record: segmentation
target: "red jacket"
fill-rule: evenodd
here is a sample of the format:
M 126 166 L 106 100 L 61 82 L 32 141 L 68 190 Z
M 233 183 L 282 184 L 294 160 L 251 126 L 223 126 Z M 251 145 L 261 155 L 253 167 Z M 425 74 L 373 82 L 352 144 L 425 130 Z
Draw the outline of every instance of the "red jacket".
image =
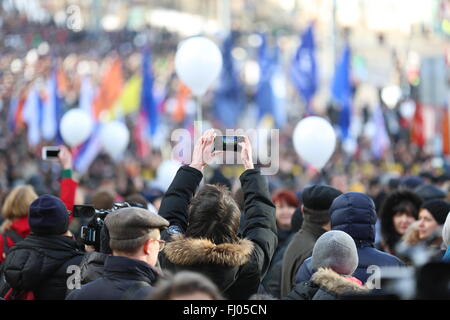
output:
M 71 213 L 69 219 L 69 223 L 72 221 L 73 217 L 72 213 L 75 197 L 76 190 L 78 183 L 70 178 L 65 178 L 60 181 L 61 185 L 60 192 L 60 198 L 64 203 L 66 207 Z M 21 218 L 14 221 L 11 226 L 11 229 L 23 238 L 29 235 L 31 231 L 29 225 L 28 220 L 28 216 Z M 2 263 L 4 259 L 3 253 L 4 249 L 4 240 L 3 235 L 0 235 L 0 263 Z M 7 236 L 7 247 L 11 248 L 14 244 L 13 240 Z

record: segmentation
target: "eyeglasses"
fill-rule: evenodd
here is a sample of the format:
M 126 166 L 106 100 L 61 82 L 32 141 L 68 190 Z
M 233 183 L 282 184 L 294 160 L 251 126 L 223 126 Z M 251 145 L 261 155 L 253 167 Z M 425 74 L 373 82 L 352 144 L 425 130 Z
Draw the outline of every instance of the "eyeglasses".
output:
M 165 245 L 166 242 L 163 240 L 153 239 L 151 239 L 149 240 L 156 241 L 159 243 L 159 250 L 160 252 L 164 249 Z

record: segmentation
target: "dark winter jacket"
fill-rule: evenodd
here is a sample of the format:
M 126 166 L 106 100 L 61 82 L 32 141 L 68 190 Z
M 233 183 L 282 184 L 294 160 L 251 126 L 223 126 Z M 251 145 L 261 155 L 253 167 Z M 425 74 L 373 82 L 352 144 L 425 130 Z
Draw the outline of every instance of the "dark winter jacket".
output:
M 296 272 L 305 259 L 311 256 L 315 242 L 326 230 L 318 225 L 304 220 L 301 230 L 295 234 L 287 248 L 283 258 L 281 280 L 281 297 L 286 296 L 292 289 L 294 282 Z
M 94 251 L 86 253 L 82 260 L 80 264 L 81 274 L 81 285 L 86 284 L 95 280 L 103 275 L 105 263 L 108 256 L 107 254 Z
M 215 244 L 208 239 L 188 238 L 184 236 L 188 221 L 188 206 L 202 178 L 202 172 L 188 166 L 183 166 L 179 170 L 163 199 L 159 212 L 161 216 L 169 221 L 170 225 L 167 231 L 163 231 L 162 238 L 168 242 L 160 258 L 161 268 L 170 270 L 174 272 L 185 269 L 202 273 L 211 279 L 219 288 L 226 297 L 232 299 L 247 299 L 256 292 L 261 281 L 268 269 L 277 244 L 277 238 L 275 216 L 275 208 L 270 198 L 267 182 L 261 175 L 258 169 L 246 170 L 240 178 L 244 195 L 244 216 L 242 230 L 242 239 L 237 243 L 231 243 Z
M 304 281 L 294 286 L 293 290 L 283 299 L 286 300 L 335 300 L 346 294 L 363 294 L 369 292 L 367 288 L 345 278 L 345 277 L 338 274 L 331 269 L 325 269 L 321 268 L 313 275 L 310 281 Z
M 261 284 L 260 292 L 271 295 L 276 298 L 280 298 L 281 294 L 281 275 L 282 269 L 283 257 L 290 242 L 295 234 L 295 232 L 278 229 L 278 245 L 276 249 L 268 271 Z
M 147 299 L 153 290 L 153 286 L 157 280 L 158 276 L 156 271 L 149 265 L 142 261 L 125 257 L 117 256 L 108 256 L 106 259 L 103 276 L 102 276 L 74 291 L 68 295 L 67 300 L 140 300 Z
M 80 264 L 83 254 L 77 247 L 75 240 L 64 236 L 55 235 L 49 236 L 38 236 L 31 233 L 27 238 L 14 246 L 11 250 L 4 263 L 4 270 L 6 280 L 11 287 L 18 291 L 33 291 L 36 300 L 62 300 L 65 298 L 67 289 L 67 279 L 70 275 L 67 271 L 69 266 Z
M 330 209 L 331 217 L 331 224 L 332 230 L 340 230 L 345 232 L 351 236 L 355 241 L 358 253 L 359 262 L 358 267 L 353 275 L 364 283 L 371 274 L 367 272 L 367 268 L 372 265 L 383 266 L 404 266 L 403 262 L 396 257 L 378 250 L 374 248 L 375 232 L 375 224 L 377 218 L 373 201 L 366 195 L 362 193 L 351 192 L 342 195 L 335 199 Z

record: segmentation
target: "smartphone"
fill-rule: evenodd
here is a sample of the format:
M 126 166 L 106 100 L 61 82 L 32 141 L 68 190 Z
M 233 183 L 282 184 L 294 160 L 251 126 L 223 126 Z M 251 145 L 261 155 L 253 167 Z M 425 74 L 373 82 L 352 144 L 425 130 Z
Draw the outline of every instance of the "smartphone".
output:
M 239 152 L 241 151 L 241 147 L 238 143 L 244 142 L 244 136 L 216 136 L 214 140 L 214 151 L 230 151 Z
M 60 151 L 60 147 L 54 146 L 46 146 L 42 147 L 42 159 L 45 160 L 57 160 Z

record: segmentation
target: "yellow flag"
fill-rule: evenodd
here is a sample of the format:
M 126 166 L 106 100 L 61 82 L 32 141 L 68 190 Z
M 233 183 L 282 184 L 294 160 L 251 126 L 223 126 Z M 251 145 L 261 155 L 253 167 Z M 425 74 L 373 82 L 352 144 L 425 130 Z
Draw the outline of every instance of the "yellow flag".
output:
M 120 101 L 119 106 L 120 104 L 122 114 L 125 115 L 136 112 L 139 110 L 142 83 L 142 79 L 139 75 L 135 75 L 129 79 L 127 83 L 126 83 L 119 100 Z

